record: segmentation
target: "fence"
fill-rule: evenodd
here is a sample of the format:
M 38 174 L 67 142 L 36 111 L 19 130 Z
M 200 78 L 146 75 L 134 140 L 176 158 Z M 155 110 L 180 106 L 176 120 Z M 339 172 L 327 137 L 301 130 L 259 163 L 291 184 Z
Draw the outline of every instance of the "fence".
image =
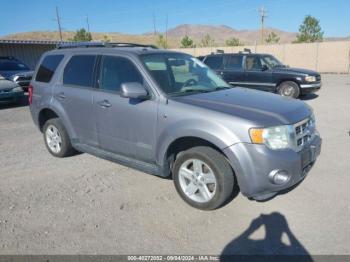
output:
M 225 53 L 236 53 L 243 50 L 245 48 L 249 48 L 252 52 L 272 54 L 285 64 L 293 67 L 297 67 L 314 70 L 323 73 L 350 73 L 350 41 L 338 41 L 336 42 L 308 43 L 298 44 L 259 45 L 255 46 L 227 47 L 192 48 L 184 49 L 174 49 L 178 51 L 188 53 L 195 56 L 200 56 L 209 54 L 216 51 L 217 49 L 224 50 Z

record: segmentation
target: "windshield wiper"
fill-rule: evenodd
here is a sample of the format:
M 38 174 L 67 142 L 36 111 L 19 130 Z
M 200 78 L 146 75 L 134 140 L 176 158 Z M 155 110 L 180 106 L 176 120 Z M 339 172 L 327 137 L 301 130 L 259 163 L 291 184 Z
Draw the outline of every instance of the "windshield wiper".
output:
M 217 87 L 211 91 L 216 91 L 230 89 L 234 87 L 226 86 L 219 86 Z
M 174 95 L 175 96 L 188 95 L 194 93 L 206 93 L 211 91 L 212 90 L 202 89 L 188 89 L 181 91 L 168 94 L 172 96 Z

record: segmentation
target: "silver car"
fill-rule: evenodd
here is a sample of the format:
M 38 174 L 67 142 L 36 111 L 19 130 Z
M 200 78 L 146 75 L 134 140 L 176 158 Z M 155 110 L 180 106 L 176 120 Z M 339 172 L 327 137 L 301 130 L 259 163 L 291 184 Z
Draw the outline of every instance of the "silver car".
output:
M 77 151 L 89 153 L 158 176 L 172 178 L 179 194 L 188 204 L 199 209 L 210 210 L 220 207 L 230 199 L 236 187 L 241 193 L 251 199 L 266 200 L 280 192 L 297 184 L 305 178 L 321 151 L 321 139 L 315 125 L 315 119 L 312 109 L 303 102 L 259 91 L 230 86 L 200 61 L 190 55 L 138 45 L 111 43 L 79 46 L 67 46 L 45 53 L 41 59 L 29 88 L 30 109 L 34 122 L 42 133 L 48 152 L 57 157 L 71 156 Z

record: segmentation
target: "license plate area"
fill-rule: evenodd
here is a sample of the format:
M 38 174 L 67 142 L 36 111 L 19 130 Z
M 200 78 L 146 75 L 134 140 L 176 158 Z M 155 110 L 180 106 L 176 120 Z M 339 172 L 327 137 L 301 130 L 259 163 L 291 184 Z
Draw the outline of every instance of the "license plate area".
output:
M 312 163 L 315 162 L 316 158 L 320 153 L 320 145 L 311 145 L 303 150 L 301 154 L 301 160 L 302 170 L 303 170 Z

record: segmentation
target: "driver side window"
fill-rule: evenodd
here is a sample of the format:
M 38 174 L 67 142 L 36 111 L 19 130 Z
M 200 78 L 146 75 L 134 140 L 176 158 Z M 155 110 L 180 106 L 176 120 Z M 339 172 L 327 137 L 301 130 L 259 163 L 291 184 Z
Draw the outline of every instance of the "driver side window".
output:
M 251 71 L 260 71 L 264 68 L 263 67 L 260 57 L 256 56 L 247 56 L 246 59 L 246 70 Z
M 123 83 L 131 82 L 135 82 L 143 84 L 143 78 L 138 70 L 131 61 L 130 62 L 127 58 L 110 56 L 104 56 L 102 60 L 101 67 L 99 82 L 99 89 L 117 92 L 120 92 L 120 88 Z

